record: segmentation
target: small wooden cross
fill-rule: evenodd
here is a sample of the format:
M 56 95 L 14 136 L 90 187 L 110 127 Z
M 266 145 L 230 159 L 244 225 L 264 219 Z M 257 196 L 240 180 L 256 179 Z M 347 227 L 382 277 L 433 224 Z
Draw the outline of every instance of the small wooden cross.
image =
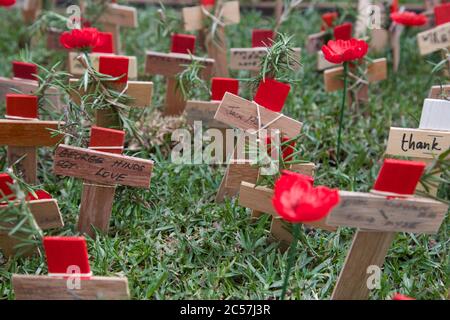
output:
M 212 19 L 212 23 L 217 25 L 206 37 L 206 45 L 208 53 L 208 56 L 216 61 L 214 68 L 214 76 L 221 77 L 229 77 L 227 57 L 227 43 L 225 31 L 225 27 L 228 25 L 238 24 L 240 21 L 240 16 L 239 1 L 218 1 L 214 12 L 209 12 L 213 10 L 214 3 L 205 3 L 199 6 L 184 8 L 182 12 L 184 23 L 184 27 L 186 31 L 204 31 L 206 18 Z
M 65 124 L 59 121 L 44 121 L 38 120 L 38 96 L 19 94 L 6 94 L 6 112 L 5 119 L 0 121 L 0 145 L 8 146 L 7 153 L 8 161 L 10 165 L 16 164 L 15 168 L 18 170 L 18 174 L 29 184 L 37 184 L 37 152 L 36 148 L 45 146 L 52 147 L 58 144 L 64 136 L 56 132 L 60 126 Z
M 344 85 L 343 78 L 343 74 L 344 68 L 341 66 L 325 70 L 324 75 L 325 92 L 333 92 L 338 90 L 343 89 Z M 367 72 L 367 82 L 372 83 L 380 81 L 387 79 L 387 62 L 386 58 L 380 58 L 374 60 L 368 65 Z M 357 99 L 364 102 L 368 100 L 368 84 L 364 84 L 359 90 L 357 94 Z M 351 104 L 353 99 L 347 99 L 348 103 Z
M 63 222 L 58 205 L 57 200 L 53 199 L 48 193 L 42 190 L 37 190 L 33 196 L 33 194 L 29 194 L 26 201 L 26 205 L 33 216 L 34 221 L 39 228 L 45 230 L 63 227 Z M 20 202 L 16 200 L 14 192 L 11 188 L 15 183 L 9 174 L 5 173 L 0 173 L 0 215 L 8 215 L 8 211 L 17 210 L 20 205 Z M 21 233 L 16 233 L 12 236 L 9 235 L 7 231 L 0 231 L 0 249 L 3 253 L 4 256 L 11 256 L 21 253 L 26 255 L 30 255 L 36 253 L 36 247 L 27 246 L 21 250 L 17 250 L 17 245 L 21 243 L 20 239 Z M 9 225 L 5 217 L 1 223 L 2 227 L 10 229 L 15 227 L 13 225 Z
M 368 268 L 372 266 L 382 267 L 387 253 L 395 237 L 395 232 L 404 232 L 432 234 L 437 233 L 449 207 L 441 202 L 428 198 L 413 196 L 417 184 L 425 167 L 425 163 L 412 161 L 386 159 L 381 169 L 371 193 L 340 191 L 340 204 L 330 212 L 326 220 L 326 224 L 332 226 L 341 226 L 358 228 L 331 298 L 336 300 L 347 299 L 357 300 L 367 299 L 370 291 Z
M 252 32 L 252 48 L 231 48 L 230 51 L 230 66 L 229 66 L 231 70 L 247 70 L 255 72 L 260 70 L 260 66 L 261 60 L 267 53 L 268 47 L 272 46 L 273 41 L 275 37 L 273 30 L 267 29 L 254 29 Z M 294 48 L 295 52 L 297 56 L 297 60 L 300 61 L 301 48 Z M 297 69 L 300 69 L 300 64 L 293 66 Z
M 253 102 L 227 92 L 224 96 L 215 115 L 214 119 L 232 127 L 244 130 L 252 129 L 259 130 L 259 124 L 267 129 L 277 129 L 281 131 L 282 135 L 288 138 L 295 138 L 301 131 L 302 123 L 288 117 L 280 113 L 286 99 L 290 90 L 290 86 L 272 79 L 266 79 L 265 82 L 261 82 L 256 94 Z M 256 183 L 258 176 L 259 169 L 252 166 L 249 162 L 244 159 L 239 159 L 235 151 L 230 160 L 215 199 L 221 203 L 226 195 L 233 196 L 237 194 L 240 187 L 241 181 Z
M 120 39 L 120 27 L 134 28 L 138 28 L 137 13 L 137 9 L 133 7 L 129 6 L 120 5 L 116 3 L 109 3 L 104 13 L 99 17 L 98 22 L 102 23 L 104 27 L 104 32 L 109 32 L 113 34 L 113 41 L 114 53 L 121 54 L 122 50 L 122 45 Z
M 196 61 L 204 67 L 200 74 L 203 79 L 207 79 L 211 78 L 213 69 L 214 61 L 213 59 L 197 57 L 193 55 L 195 51 L 195 36 L 176 34 L 172 35 L 171 53 L 162 53 L 151 51 L 147 51 L 146 56 L 146 65 L 145 69 L 147 74 L 154 75 L 161 75 L 167 78 L 164 115 L 178 115 L 182 114 L 185 108 L 186 102 L 180 90 L 178 89 L 176 75 L 184 70 L 192 61 Z
M 450 47 L 450 37 L 448 36 L 450 32 L 450 13 L 449 11 L 450 7 L 442 7 L 438 8 L 435 8 L 435 27 L 417 34 L 417 40 L 419 51 L 421 55 L 427 55 L 434 52 Z
M 3 101 L 8 93 L 13 93 L 34 94 L 39 87 L 37 75 L 38 75 L 38 69 L 36 64 L 19 61 L 13 61 L 12 64 L 13 77 L 11 78 L 0 77 L 0 100 Z M 45 98 L 54 109 L 59 110 L 63 107 L 60 100 L 60 93 L 57 88 L 51 87 L 45 92 Z
M 48 269 L 48 275 L 29 275 L 13 274 L 12 279 L 12 286 L 17 300 L 124 300 L 129 299 L 129 295 L 128 281 L 126 277 L 105 277 L 93 276 L 89 262 L 86 242 L 83 237 L 44 237 L 43 242 Z
M 125 105 L 131 108 L 142 108 L 149 107 L 151 104 L 153 89 L 153 82 L 137 81 L 128 81 L 128 73 L 130 70 L 130 61 L 128 57 L 109 55 L 100 55 L 98 58 L 98 63 L 94 63 L 94 66 L 98 65 L 98 72 L 115 77 L 121 77 L 117 80 L 113 81 L 109 84 L 111 88 L 123 93 L 130 98 L 130 101 Z M 96 110 L 96 124 L 99 126 L 120 129 L 120 122 L 116 110 L 110 108 Z M 71 98 L 75 103 L 80 104 L 82 96 L 88 94 L 92 89 L 88 87 L 88 93 L 84 91 L 83 87 L 77 86 L 76 91 L 72 92 Z M 77 79 L 70 79 L 73 88 L 79 80 Z
M 91 236 L 95 234 L 93 227 L 103 232 L 108 232 L 116 185 L 120 185 L 143 188 L 149 188 L 153 161 L 136 158 L 122 155 L 125 135 L 125 131 L 98 127 L 92 127 L 91 132 L 89 148 L 81 148 L 64 145 L 59 145 L 55 152 L 54 174 L 84 179 L 78 226 L 78 230 Z

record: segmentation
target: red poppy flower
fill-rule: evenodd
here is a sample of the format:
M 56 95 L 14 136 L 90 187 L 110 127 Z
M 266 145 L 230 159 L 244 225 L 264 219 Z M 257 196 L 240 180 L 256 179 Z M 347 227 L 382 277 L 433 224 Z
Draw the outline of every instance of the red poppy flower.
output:
M 427 19 L 428 20 L 426 16 L 422 14 L 417 14 L 414 12 L 405 11 L 403 12 L 392 12 L 390 16 L 392 20 L 398 24 L 400 24 L 406 26 L 421 26 L 427 23 Z
M 16 0 L 0 0 L 0 6 L 7 7 L 9 7 L 15 4 L 16 2 Z
M 62 46 L 68 49 L 80 49 L 82 50 L 87 49 L 91 49 L 98 45 L 99 40 L 98 31 L 96 28 L 85 28 L 81 29 L 74 29 L 69 32 L 64 32 L 60 38 L 60 42 Z
M 364 40 L 360 40 L 353 38 L 349 40 L 332 40 L 328 41 L 327 45 L 322 46 L 322 51 L 326 60 L 333 63 L 338 64 L 349 61 L 357 60 L 363 58 L 367 54 L 368 48 L 368 44 Z
M 323 186 L 313 187 L 311 182 L 311 178 L 303 175 L 290 172 L 284 172 L 281 177 L 275 182 L 274 194 L 272 202 L 275 209 L 280 216 L 285 220 L 293 223 L 317 221 L 328 215 L 332 208 L 338 204 L 339 200 L 338 190 L 328 188 Z
M 397 293 L 393 296 L 392 300 L 417 300 L 415 299 L 410 297 L 399 293 Z
M 322 15 L 322 26 L 321 30 L 323 31 L 328 28 L 330 28 L 333 26 L 334 22 L 337 18 L 338 17 L 338 13 L 336 12 L 329 12 Z

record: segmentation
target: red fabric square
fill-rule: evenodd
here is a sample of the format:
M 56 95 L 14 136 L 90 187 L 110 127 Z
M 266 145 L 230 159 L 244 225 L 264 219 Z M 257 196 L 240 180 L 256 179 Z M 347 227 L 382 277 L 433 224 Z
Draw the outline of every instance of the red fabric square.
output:
M 201 0 L 201 5 L 206 6 L 213 6 L 215 4 L 215 0 Z
M 99 32 L 98 35 L 99 40 L 97 46 L 96 46 L 91 50 L 95 53 L 114 53 L 113 34 L 109 32 Z
M 27 118 L 33 119 L 38 118 L 38 97 L 33 95 L 17 94 L 6 94 L 6 115 L 14 117 L 18 117 Z
M 127 83 L 128 79 L 129 59 L 127 57 L 119 56 L 99 56 L 99 72 L 114 77 L 118 77 L 123 76 L 115 82 L 119 83 Z
M 8 196 L 12 194 L 13 194 L 13 192 L 10 187 L 13 183 L 13 179 L 6 173 L 0 173 L 0 199 L 3 199 L 4 196 Z
M 86 242 L 84 237 L 52 237 L 48 236 L 43 238 L 43 243 L 47 260 L 49 274 L 64 274 L 68 273 L 68 268 L 71 266 L 77 266 L 79 269 L 81 274 L 89 274 L 90 272 Z
M 438 25 L 444 24 L 448 22 L 450 22 L 450 3 L 446 3 L 435 7 L 434 9 L 435 19 L 435 24 Z
M 282 110 L 290 90 L 290 85 L 285 83 L 280 82 L 273 79 L 266 78 L 265 81 L 261 81 L 255 96 L 254 101 L 260 105 L 268 109 L 276 112 L 280 112 Z
M 426 164 L 423 162 L 402 160 L 390 159 L 385 159 L 374 186 L 374 190 L 409 195 L 414 194 L 416 187 L 425 168 Z
M 238 95 L 239 87 L 239 82 L 237 79 L 214 77 L 216 78 L 212 78 L 211 89 L 212 93 L 211 98 L 211 100 L 222 100 L 225 93 L 229 92 L 233 94 Z
M 38 74 L 38 69 L 36 64 L 25 62 L 17 61 L 13 61 L 12 64 L 13 72 L 13 76 L 17 78 L 24 79 L 35 80 L 37 81 L 38 79 L 36 75 Z
M 252 47 L 271 47 L 273 43 L 272 41 L 274 38 L 274 34 L 273 30 L 269 29 L 254 29 L 252 32 Z
M 352 37 L 352 23 L 348 22 L 337 26 L 334 29 L 334 36 L 336 40 L 350 40 Z
M 90 141 L 89 146 L 94 150 L 111 153 L 121 154 L 123 150 L 123 147 L 125 139 L 125 131 L 93 126 L 91 129 Z M 109 147 L 119 147 L 116 149 L 112 148 L 110 149 Z M 107 147 L 109 148 L 104 149 L 100 147 Z M 101 148 L 94 148 L 99 147 Z
M 195 52 L 195 48 L 196 36 L 192 35 L 184 34 L 173 34 L 172 37 L 171 52 L 173 53 L 194 54 Z

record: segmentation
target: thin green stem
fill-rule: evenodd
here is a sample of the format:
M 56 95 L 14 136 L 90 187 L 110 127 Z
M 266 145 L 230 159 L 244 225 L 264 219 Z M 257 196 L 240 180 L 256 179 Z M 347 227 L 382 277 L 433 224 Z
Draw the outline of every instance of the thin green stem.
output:
M 297 244 L 298 242 L 300 229 L 299 224 L 293 224 L 293 239 L 289 249 L 288 256 L 288 261 L 287 268 L 285 273 L 284 278 L 281 295 L 280 300 L 284 300 L 286 294 L 288 281 L 289 279 L 290 273 L 294 263 L 295 259 L 295 255 Z
M 337 151 L 336 153 L 337 163 L 339 163 L 339 159 L 341 144 L 341 137 L 343 125 L 343 120 L 346 101 L 347 92 L 348 80 L 348 62 L 344 62 L 343 64 L 344 70 L 344 87 L 342 97 L 342 102 L 340 111 L 339 122 L 338 136 L 337 145 Z

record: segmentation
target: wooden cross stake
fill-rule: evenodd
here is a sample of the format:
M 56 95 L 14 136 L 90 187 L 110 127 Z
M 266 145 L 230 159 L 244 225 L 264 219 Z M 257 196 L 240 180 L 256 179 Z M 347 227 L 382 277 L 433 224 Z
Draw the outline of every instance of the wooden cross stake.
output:
M 103 277 L 93 276 L 89 265 L 87 248 L 85 239 L 82 237 L 44 237 L 43 243 L 48 267 L 48 275 L 27 275 L 13 274 L 12 281 L 13 289 L 17 300 L 124 300 L 129 299 L 128 281 L 126 277 Z
M 42 190 L 35 191 L 35 195 L 29 194 L 27 198 L 26 204 L 31 213 L 32 214 L 37 225 L 40 229 L 45 230 L 63 227 L 63 222 L 58 205 L 57 200 L 53 199 L 48 193 Z M 8 215 L 8 210 L 13 210 L 21 204 L 16 200 L 14 192 L 11 187 L 15 183 L 8 173 L 0 173 L 0 215 L 4 214 Z M 36 253 L 36 247 L 25 247 L 24 250 L 18 250 L 17 245 L 21 243 L 20 238 L 21 234 L 16 233 L 12 236 L 8 235 L 7 231 L 0 230 L 0 249 L 6 257 L 13 256 L 21 252 L 26 255 L 30 255 Z M 2 227 L 9 229 L 14 228 L 6 223 L 2 222 Z
M 232 127 L 243 130 L 253 129 L 254 130 L 259 130 L 259 122 L 262 128 L 280 130 L 283 136 L 290 138 L 297 136 L 301 132 L 302 123 L 283 115 L 280 112 L 288 95 L 290 89 L 289 85 L 270 79 L 266 79 L 266 81 L 261 83 L 258 89 L 253 102 L 227 92 L 224 96 L 215 115 L 214 119 Z M 241 181 L 256 183 L 259 170 L 243 159 L 239 159 L 235 152 L 232 156 L 229 162 L 216 197 L 216 202 L 222 202 L 225 196 L 235 196 L 239 191 Z
M 214 63 L 214 59 L 202 58 L 193 56 L 195 45 L 195 36 L 176 34 L 172 36 L 172 42 L 171 53 L 160 53 L 151 51 L 147 51 L 146 65 L 145 69 L 147 74 L 154 75 L 161 75 L 167 78 L 165 106 L 164 115 L 178 115 L 182 114 L 185 108 L 186 102 L 181 92 L 177 87 L 177 82 L 176 75 L 184 70 L 192 61 L 196 61 L 204 67 L 201 72 L 200 76 L 204 79 L 209 79 L 212 75 L 212 70 Z
M 13 78 L 0 77 L 0 100 L 3 101 L 8 93 L 13 93 L 34 94 L 39 87 L 38 78 L 37 79 L 38 69 L 36 64 L 18 61 L 12 61 Z M 59 110 L 63 107 L 60 100 L 60 94 L 57 88 L 51 87 L 45 91 L 45 98 L 54 109 Z
M 45 146 L 52 147 L 59 143 L 63 136 L 57 133 L 58 127 L 65 124 L 57 121 L 42 121 L 38 120 L 38 101 L 37 96 L 18 94 L 7 94 L 6 98 L 7 102 L 6 116 L 6 120 L 0 120 L 0 145 L 8 146 L 7 153 L 8 161 L 10 165 L 16 164 L 16 169 L 25 182 L 29 184 L 37 184 L 37 152 L 36 148 Z
M 268 48 L 272 45 L 273 40 L 275 36 L 272 30 L 268 29 L 254 29 L 252 32 L 252 48 L 230 48 L 230 69 L 235 70 L 248 70 L 254 72 L 260 71 L 260 66 L 261 60 L 267 53 Z M 294 48 L 296 55 L 297 60 L 300 61 L 301 48 Z M 296 69 L 300 69 L 300 64 L 294 66 Z
M 153 89 L 153 82 L 135 81 L 128 81 L 128 74 L 131 65 L 128 57 L 108 55 L 100 55 L 98 58 L 98 63 L 93 63 L 95 68 L 97 65 L 99 72 L 119 79 L 110 83 L 110 87 L 120 93 L 122 92 L 131 99 L 126 105 L 131 108 L 140 108 L 149 107 L 151 104 Z M 114 108 L 96 109 L 96 124 L 99 126 L 120 129 L 120 123 L 117 112 Z M 75 103 L 80 104 L 82 96 L 88 94 L 91 89 L 88 89 L 88 92 L 84 92 L 83 87 L 78 87 L 76 92 L 72 92 L 71 98 Z M 78 81 L 78 79 L 70 79 L 70 83 L 74 86 Z
M 91 225 L 103 232 L 108 231 L 116 185 L 122 185 L 143 188 L 149 188 L 153 161 L 121 155 L 123 148 L 125 131 L 96 127 L 92 127 L 89 148 L 81 148 L 64 145 L 59 145 L 55 152 L 54 173 L 58 175 L 80 178 L 84 180 L 78 227 L 78 231 L 94 236 L 95 232 Z
M 446 204 L 427 198 L 412 196 L 425 167 L 425 163 L 412 161 L 386 159 L 382 167 L 374 186 L 374 190 L 370 193 L 340 191 L 340 204 L 327 216 L 326 225 L 353 227 L 358 228 L 331 298 L 336 300 L 347 299 L 358 300 L 367 299 L 370 291 L 368 282 L 369 278 L 368 267 L 373 266 L 382 267 L 389 248 L 395 237 L 395 232 L 436 233 L 445 217 L 448 208 Z
M 208 53 L 208 56 L 216 61 L 214 68 L 214 75 L 218 77 L 228 77 L 227 46 L 225 31 L 225 27 L 228 25 L 238 24 L 240 21 L 240 16 L 239 1 L 227 1 L 216 5 L 214 12 L 210 8 L 203 6 L 199 6 L 183 8 L 183 13 L 184 27 L 186 31 L 204 31 L 205 25 L 205 19 L 212 19 L 212 24 L 217 24 L 216 28 L 213 28 L 214 33 L 210 32 L 206 37 L 206 45 Z

